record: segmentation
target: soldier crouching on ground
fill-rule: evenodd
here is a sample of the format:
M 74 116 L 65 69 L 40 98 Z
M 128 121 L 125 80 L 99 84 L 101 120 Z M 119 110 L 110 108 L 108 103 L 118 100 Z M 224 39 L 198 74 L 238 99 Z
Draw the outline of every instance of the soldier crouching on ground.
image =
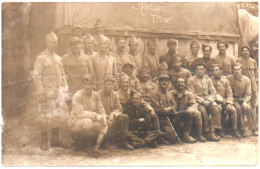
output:
M 187 81 L 185 77 L 179 76 L 181 77 L 177 77 L 176 82 L 176 89 L 172 91 L 172 93 L 174 97 L 174 99 L 177 105 L 177 107 L 176 111 L 181 113 L 186 112 L 190 114 L 192 114 L 194 125 L 195 123 L 196 132 L 197 136 L 197 140 L 201 142 L 206 142 L 206 139 L 203 137 L 202 132 L 202 123 L 201 112 L 198 111 L 198 107 L 194 97 L 192 93 L 186 90 L 186 81 Z M 189 138 L 185 138 L 186 137 L 190 134 L 188 133 L 184 133 L 184 141 L 185 140 L 189 140 Z M 176 119 L 173 120 L 177 121 Z
M 101 101 L 99 94 L 93 90 L 95 85 L 95 74 L 86 74 L 83 79 L 84 88 L 75 93 L 72 100 L 72 110 L 70 113 L 70 117 L 68 123 L 71 130 L 75 136 L 74 141 L 75 147 L 75 151 L 78 151 L 82 149 L 82 143 L 85 143 L 90 140 L 83 140 L 84 136 L 92 136 L 97 135 L 97 139 L 94 147 L 93 148 L 94 153 L 100 154 L 99 148 L 107 132 L 108 128 L 106 120 L 106 114 Z
M 180 143 L 179 137 L 178 136 L 172 124 L 172 121 L 178 119 L 178 121 L 175 121 L 177 127 L 182 121 L 184 124 L 184 135 L 183 140 L 186 142 L 192 143 L 196 142 L 196 140 L 190 136 L 191 127 L 192 123 L 192 114 L 189 112 L 177 113 L 176 110 L 177 106 L 175 102 L 174 98 L 171 92 L 167 91 L 167 88 L 169 84 L 169 77 L 167 74 L 163 74 L 159 76 L 159 87 L 157 90 L 152 93 L 151 100 L 151 104 L 158 116 L 160 122 L 160 126 L 162 130 L 162 131 L 167 133 L 166 137 L 168 141 L 172 144 L 178 141 Z
M 220 105 L 222 110 L 221 113 L 221 117 L 222 129 L 220 133 L 218 134 L 222 137 L 226 136 L 225 135 L 224 130 L 227 129 L 226 124 L 227 123 L 226 120 L 227 115 L 229 115 L 231 120 L 231 123 L 233 131 L 233 136 L 239 138 L 241 137 L 237 129 L 237 114 L 236 110 L 233 105 L 233 95 L 231 87 L 229 82 L 226 78 L 225 76 L 221 76 L 221 72 L 222 68 L 217 64 L 216 64 L 212 66 L 213 73 L 212 71 L 213 76 L 211 78 L 212 81 L 217 93 L 216 96 L 216 102 Z
M 152 147 L 157 147 L 157 141 L 162 143 L 163 144 L 167 144 L 161 137 L 163 133 L 160 130 L 159 121 L 157 116 L 152 108 L 146 105 L 146 103 L 142 100 L 141 95 L 139 92 L 134 90 L 135 91 L 131 91 L 130 97 L 131 97 L 124 110 L 124 114 L 127 114 L 129 118 L 129 127 L 128 138 L 130 143 L 136 148 L 145 147 L 145 146 Z
M 99 92 L 102 104 L 105 110 L 108 127 L 108 132 L 105 138 L 104 143 L 105 147 L 112 141 L 119 141 L 120 148 L 124 148 L 129 150 L 133 150 L 134 148 L 130 145 L 128 144 L 127 139 L 129 121 L 128 117 L 126 114 L 122 114 L 122 107 L 120 103 L 118 94 L 114 91 L 113 90 L 115 83 L 115 79 L 112 75 L 108 75 L 105 77 L 104 84 L 104 89 Z M 118 140 L 115 139 L 120 139 Z
M 227 76 L 227 78 L 229 81 L 233 92 L 234 102 L 234 106 L 237 112 L 238 116 L 238 122 L 240 129 L 240 133 L 242 137 L 246 137 L 247 136 L 247 132 L 245 126 L 244 116 L 245 114 L 247 118 L 249 123 L 249 126 L 253 136 L 257 136 L 258 135 L 256 127 L 256 125 L 254 122 L 252 111 L 250 104 L 250 101 L 252 97 L 251 82 L 249 78 L 243 75 L 242 74 L 241 64 L 235 64 L 233 67 L 233 73 L 235 74 Z
M 34 67 L 34 79 L 35 87 L 39 102 L 41 115 L 42 119 L 43 120 L 51 116 L 51 121 L 54 120 L 53 117 L 54 113 L 60 109 L 60 104 L 57 99 L 58 97 L 60 88 L 67 86 L 67 83 L 62 63 L 61 58 L 55 54 L 55 50 L 57 46 L 57 37 L 55 33 L 52 32 L 46 36 L 46 41 L 47 49 L 39 55 L 36 59 Z M 52 136 L 50 145 L 53 147 L 61 147 L 65 148 L 66 147 L 63 142 L 59 138 L 59 127 L 54 127 L 56 128 L 52 128 Z M 50 125 L 42 121 L 44 127 L 42 128 L 41 135 L 41 144 L 40 148 L 47 151 L 49 143 L 47 134 L 48 130 L 46 126 Z

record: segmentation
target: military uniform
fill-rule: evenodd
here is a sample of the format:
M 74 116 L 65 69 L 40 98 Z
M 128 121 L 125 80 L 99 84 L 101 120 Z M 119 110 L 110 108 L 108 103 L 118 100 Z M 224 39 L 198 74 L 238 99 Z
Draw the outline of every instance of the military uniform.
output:
M 225 56 L 222 56 L 218 54 L 219 55 L 217 55 L 214 57 L 212 58 L 216 60 L 221 67 L 222 69 L 223 74 L 227 76 L 227 75 L 231 75 L 232 73 L 232 68 L 233 66 L 236 62 L 235 57 L 231 55 L 226 54 Z
M 162 133 L 160 131 L 159 121 L 157 115 L 155 114 L 151 115 L 153 114 L 150 112 L 154 110 L 152 108 L 147 106 L 145 102 L 144 102 L 139 106 L 138 107 L 134 106 L 132 102 L 130 101 L 126 103 L 126 107 L 123 111 L 123 113 L 128 115 L 129 119 L 129 133 L 128 138 L 131 144 L 136 148 L 141 147 L 148 146 L 154 143 L 158 137 L 160 137 Z M 139 119 L 144 117 L 145 121 L 140 123 Z
M 148 54 L 148 53 L 144 55 L 144 60 L 147 64 L 147 66 L 148 66 L 150 70 L 150 74 L 152 78 L 153 78 L 158 75 L 159 71 L 158 73 L 159 64 L 160 66 L 159 58 L 157 54 L 151 55 L 153 54 Z
M 172 64 L 174 60 L 177 56 L 179 56 L 183 59 L 181 60 L 182 64 L 182 67 L 186 68 L 188 67 L 186 58 L 182 56 L 176 52 L 177 53 L 171 53 L 169 52 L 165 54 L 159 57 L 161 58 L 159 60 L 161 64 L 163 61 L 167 63 L 169 69 L 172 69 Z
M 167 133 L 167 140 L 172 144 L 176 142 L 177 140 L 175 132 L 175 130 L 170 123 L 174 122 L 177 126 L 181 122 L 185 123 L 184 124 L 184 132 L 186 132 L 190 133 L 192 122 L 192 115 L 193 114 L 184 112 L 185 113 L 180 113 L 176 114 L 175 109 L 176 111 L 177 106 L 173 96 L 171 92 L 165 91 L 167 92 L 164 92 L 159 88 L 151 94 L 151 104 L 158 116 L 160 122 L 160 126 L 161 130 Z M 170 112 L 166 112 L 164 109 L 168 107 L 172 108 Z
M 125 63 L 129 62 L 133 64 L 134 65 L 135 65 L 134 60 L 131 55 L 127 54 L 120 54 L 117 52 L 115 52 L 114 55 L 117 67 L 117 70 L 120 74 L 122 72 L 122 68 Z
M 41 114 L 42 132 L 41 134 L 42 140 L 42 145 L 45 144 L 44 148 L 40 147 L 44 150 L 48 149 L 47 143 L 48 145 L 47 133 L 48 127 L 52 128 L 52 136 L 51 145 L 55 146 L 57 142 L 60 142 L 59 137 L 59 128 L 56 127 L 60 125 L 54 123 L 55 118 L 59 116 L 64 116 L 66 113 L 68 111 L 64 99 L 64 105 L 59 99 L 60 91 L 67 88 L 67 84 L 66 77 L 64 71 L 62 62 L 60 57 L 49 50 L 47 49 L 39 55 L 36 59 L 34 67 L 34 78 L 33 76 L 37 96 L 44 95 L 46 99 L 45 101 L 39 104 L 40 105 L 39 109 Z M 51 124 L 47 123 L 51 121 Z M 64 113 L 64 115 L 61 114 Z
M 242 105 L 244 101 L 245 102 L 249 104 L 252 97 L 251 82 L 249 78 L 243 75 L 239 78 L 237 78 L 233 75 L 226 76 L 229 81 L 233 92 L 234 102 L 234 106 L 236 109 L 238 115 L 238 119 L 240 126 L 240 130 L 243 132 L 245 132 L 245 125 L 244 118 L 244 114 L 247 116 L 249 124 L 251 131 L 255 131 L 256 129 L 256 125 L 253 119 L 251 107 L 244 107 L 244 109 Z
M 145 61 L 143 56 L 142 55 L 137 53 L 133 54 L 129 53 L 130 56 L 131 54 L 131 58 L 132 57 L 137 70 L 138 70 L 142 67 L 146 65 L 147 65 Z
M 121 89 L 117 90 L 117 93 L 119 97 L 120 105 L 121 103 L 123 110 L 126 104 L 130 99 L 130 89 L 126 90 L 128 91 L 122 91 L 124 90 Z
M 132 75 L 130 76 L 129 77 L 130 89 L 133 90 L 140 91 L 138 92 L 142 93 L 142 88 L 138 78 L 135 77 L 137 76 Z
M 233 95 L 231 87 L 229 82 L 225 76 L 223 76 L 219 78 L 221 79 L 216 79 L 215 77 L 211 77 L 211 79 L 216 90 L 217 95 L 216 96 L 216 102 L 221 105 L 222 110 L 221 113 L 221 121 L 223 129 L 226 129 L 226 116 L 225 112 L 226 110 L 228 114 L 229 113 L 231 120 L 232 126 L 232 130 L 233 128 L 234 132 L 237 132 L 237 114 L 236 110 L 233 105 Z M 232 107 L 228 110 L 226 108 L 228 104 Z
M 206 133 L 216 129 L 222 129 L 221 122 L 221 115 L 216 103 L 215 104 L 215 99 L 216 91 L 212 82 L 211 79 L 206 79 L 205 77 L 201 78 L 196 75 L 195 75 L 187 80 L 187 89 L 191 92 L 192 92 L 194 96 L 196 101 L 199 105 L 198 104 L 198 109 L 202 114 L 204 128 L 204 132 Z M 206 106 L 202 103 L 206 100 L 210 102 L 210 104 Z M 209 118 L 209 114 L 211 114 L 211 121 Z
M 186 57 L 187 64 L 187 68 L 190 70 L 191 69 L 191 65 L 194 60 L 198 58 L 202 58 L 203 56 L 198 54 L 197 57 L 194 57 L 191 53 L 190 55 Z
M 207 59 L 203 57 L 202 58 L 198 58 L 193 61 L 190 67 L 191 74 L 194 75 L 195 73 L 195 66 L 198 64 L 204 64 L 206 67 L 206 74 L 209 76 L 211 76 L 211 68 L 213 64 L 217 64 L 218 62 L 214 59 L 211 58 Z
M 170 69 L 169 72 L 169 77 L 173 86 L 174 86 L 175 89 L 176 87 L 176 79 L 179 77 L 185 77 L 186 79 L 186 80 L 190 78 L 192 76 L 190 71 L 189 70 L 184 68 L 180 68 L 180 69 L 181 70 L 177 71 L 174 69 Z

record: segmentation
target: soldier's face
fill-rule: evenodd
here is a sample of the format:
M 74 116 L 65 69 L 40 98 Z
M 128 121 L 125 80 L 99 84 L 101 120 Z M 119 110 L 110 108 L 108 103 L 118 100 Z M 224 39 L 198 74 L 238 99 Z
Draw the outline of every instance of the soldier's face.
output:
M 233 68 L 233 72 L 236 77 L 240 77 L 242 75 L 242 71 L 240 66 L 234 66 Z
M 78 37 L 80 37 L 82 34 L 82 30 L 78 28 L 73 30 L 73 34 Z
M 181 78 L 178 78 L 177 81 L 177 88 L 181 90 L 184 89 L 186 84 L 185 83 L 185 79 Z
M 104 85 L 104 90 L 107 92 L 111 92 L 113 90 L 114 86 L 114 82 L 112 81 L 106 81 Z
M 85 39 L 84 42 L 84 46 L 85 50 L 90 51 L 92 51 L 94 47 L 94 43 L 93 40 L 89 39 Z
M 94 88 L 94 83 L 90 81 L 84 81 L 84 90 L 87 92 L 89 92 L 93 90 Z
M 204 66 L 197 66 L 196 69 L 196 73 L 199 77 L 203 77 L 205 74 L 206 68 L 205 70 Z
M 177 47 L 177 44 L 175 43 L 170 43 L 167 45 L 170 52 L 175 52 Z
M 156 44 L 154 42 L 150 42 L 149 44 L 148 42 L 147 48 L 148 46 L 148 51 L 153 54 L 156 52 L 156 48 L 157 48 Z
M 124 73 L 126 73 L 128 75 L 132 75 L 133 70 L 133 66 L 129 65 L 125 65 L 122 69 Z
M 161 78 L 163 79 L 159 79 L 159 85 L 161 88 L 166 89 L 168 87 L 169 83 L 169 79 L 167 78 Z
M 121 89 L 125 91 L 127 91 L 129 87 L 129 79 L 123 79 L 122 81 L 121 79 L 120 85 Z
M 117 48 L 122 51 L 125 49 L 126 42 L 124 41 L 126 40 L 119 40 L 117 43 Z
M 55 39 L 49 39 L 51 40 L 47 40 L 46 45 L 48 50 L 53 51 L 55 51 L 57 46 L 57 40 Z
M 159 70 L 159 74 L 168 74 L 168 71 L 166 70 Z
M 211 52 L 212 52 L 210 48 L 211 47 L 206 47 L 205 49 L 204 47 L 203 53 L 203 57 L 206 58 L 210 58 Z
M 71 44 L 71 48 L 72 52 L 80 52 L 81 48 L 81 43 L 79 42 L 73 42 L 75 43 Z
M 177 60 L 173 62 L 173 67 L 178 70 L 179 69 L 180 69 L 182 64 L 181 61 L 182 60 Z
M 107 51 L 108 47 L 108 42 L 106 41 L 101 41 L 97 44 L 99 44 L 99 47 L 100 51 Z
M 138 46 L 138 42 L 136 41 L 130 41 L 129 44 L 129 48 L 131 52 L 137 52 Z
M 141 95 L 142 94 L 138 93 L 133 95 L 131 100 L 132 100 L 133 105 L 136 106 L 140 105 L 141 101 Z
M 198 54 L 199 50 L 199 46 L 197 45 L 192 45 L 190 49 L 191 49 L 191 53 L 194 54 Z
M 250 53 L 248 49 L 247 48 L 243 48 L 242 53 L 243 56 L 247 58 L 248 56 L 249 58 Z
M 96 29 L 96 33 L 99 34 L 103 34 L 104 32 L 104 28 L 102 24 L 97 24 L 95 28 Z
M 141 77 L 141 81 L 143 82 L 147 82 L 145 81 L 149 80 L 149 76 L 146 74 L 142 74 Z
M 218 49 L 220 53 L 225 53 L 227 48 L 226 49 L 226 45 L 222 43 L 221 42 L 218 46 Z
M 216 66 L 216 68 L 215 66 L 212 70 L 212 73 L 214 77 L 218 77 L 221 76 L 221 72 L 220 68 Z

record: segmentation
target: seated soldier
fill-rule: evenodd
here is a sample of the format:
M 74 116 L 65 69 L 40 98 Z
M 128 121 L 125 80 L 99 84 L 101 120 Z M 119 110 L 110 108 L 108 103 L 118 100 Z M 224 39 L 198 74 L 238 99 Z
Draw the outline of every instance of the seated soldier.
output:
M 162 134 L 163 134 L 160 130 L 159 121 L 157 116 L 152 108 L 148 108 L 142 100 L 141 95 L 142 94 L 137 91 L 131 91 L 130 95 L 131 99 L 127 104 L 125 109 L 124 109 L 123 113 L 128 115 L 129 119 L 129 127 L 128 138 L 130 143 L 136 148 L 145 147 L 145 146 L 152 147 L 157 147 L 157 140 L 162 139 Z
M 192 93 L 186 90 L 186 78 L 181 76 L 176 78 L 176 89 L 172 91 L 172 93 L 174 97 L 174 99 L 177 105 L 176 111 L 179 113 L 182 113 L 187 112 L 192 114 L 193 116 L 193 121 L 195 124 L 197 136 L 197 140 L 201 142 L 206 142 L 206 139 L 203 137 L 202 132 L 202 123 L 201 112 L 198 111 L 198 107 L 194 97 Z M 174 121 L 178 123 L 179 122 L 178 119 L 174 119 Z M 190 134 L 188 133 L 184 133 L 184 136 Z
M 191 92 L 192 92 L 198 104 L 198 109 L 202 114 L 204 128 L 204 132 L 206 135 L 207 140 L 214 141 L 219 141 L 220 137 L 216 135 L 215 134 L 215 129 L 217 129 L 222 130 L 221 121 L 220 107 L 216 104 L 215 99 L 216 91 L 212 82 L 210 78 L 207 79 L 205 76 L 206 68 L 204 64 L 197 64 L 195 67 L 196 74 L 187 80 L 187 89 Z M 210 120 L 209 115 L 211 115 L 211 119 Z
M 136 90 L 140 92 L 142 92 L 142 89 L 139 81 L 137 77 L 133 74 L 134 68 L 134 67 L 133 63 L 129 62 L 127 62 L 123 64 L 122 67 L 122 72 L 128 75 L 129 76 L 130 88 L 132 90 Z
M 234 106 L 237 112 L 238 116 L 238 120 L 240 127 L 240 133 L 242 137 L 246 137 L 247 133 L 245 127 L 244 114 L 247 118 L 249 123 L 249 126 L 253 136 L 257 136 L 258 135 L 256 127 L 256 124 L 254 123 L 252 111 L 250 104 L 250 101 L 252 96 L 251 83 L 249 78 L 243 75 L 242 74 L 241 64 L 235 64 L 233 67 L 233 73 L 235 74 L 227 76 L 227 78 L 229 81 L 233 92 L 234 102 Z
M 115 138 L 118 138 L 120 143 L 120 147 L 130 150 L 131 150 L 135 149 L 127 143 L 128 125 L 129 121 L 128 116 L 124 114 L 122 114 L 122 107 L 119 100 L 119 97 L 116 92 L 113 91 L 113 89 L 115 81 L 114 77 L 112 75 L 108 75 L 105 77 L 104 84 L 104 89 L 100 91 L 99 92 L 102 104 L 105 110 L 108 127 L 108 131 L 104 142 L 105 146 L 109 140 L 115 140 Z
M 142 96 L 143 100 L 147 102 L 148 104 L 150 101 L 150 96 L 151 92 L 157 89 L 157 85 L 156 84 L 152 82 L 149 69 L 147 66 L 143 66 L 139 71 L 139 78 L 142 89 Z
M 176 57 L 173 61 L 172 65 L 172 69 L 169 70 L 169 77 L 173 86 L 174 86 L 175 89 L 176 87 L 176 79 L 179 77 L 185 77 L 185 79 L 189 79 L 192 76 L 190 71 L 188 69 L 182 68 L 182 61 L 181 63 L 182 58 L 180 56 L 176 56 Z
M 99 149 L 102 142 L 107 132 L 108 128 L 106 120 L 106 114 L 102 105 L 100 97 L 98 93 L 94 91 L 95 79 L 95 74 L 86 74 L 83 79 L 84 88 L 75 93 L 72 100 L 72 110 L 69 117 L 68 124 L 69 127 L 76 137 L 75 140 L 75 150 L 77 151 L 82 149 L 82 145 L 80 144 L 82 141 L 82 137 L 87 135 L 98 134 L 96 143 L 93 149 L 93 152 L 100 153 Z
M 241 137 L 238 131 L 237 130 L 237 113 L 233 105 L 233 95 L 231 87 L 229 82 L 226 78 L 225 76 L 221 76 L 221 72 L 222 68 L 217 64 L 216 64 L 212 66 L 213 74 L 212 72 L 213 76 L 211 78 L 212 81 L 217 93 L 216 98 L 216 102 L 220 105 L 221 105 L 222 110 L 221 113 L 221 118 L 222 128 L 223 128 L 219 134 L 219 136 L 224 137 L 224 130 L 227 129 L 226 126 L 226 119 L 227 115 L 229 115 L 231 119 L 231 121 L 233 132 L 233 136 L 239 138 Z
M 172 144 L 176 142 L 176 141 L 180 142 L 179 138 L 178 137 L 172 124 L 172 120 L 174 119 L 178 119 L 181 121 L 178 121 L 177 125 L 181 123 L 178 122 L 182 122 L 184 123 L 184 135 L 183 140 L 186 142 L 192 143 L 196 142 L 196 139 L 192 138 L 190 135 L 191 128 L 192 122 L 192 114 L 189 112 L 177 113 L 176 110 L 177 106 L 175 102 L 174 98 L 171 92 L 167 91 L 167 88 L 169 84 L 169 77 L 167 74 L 163 74 L 159 76 L 159 88 L 151 94 L 151 104 L 158 116 L 160 123 L 160 128 L 167 133 L 166 137 L 168 142 Z
M 129 76 L 127 74 L 121 73 L 119 78 L 118 80 L 119 90 L 118 88 L 117 93 L 119 97 L 120 104 L 121 104 L 123 109 L 124 109 L 126 104 L 130 99 L 130 91 Z
M 166 63 L 166 62 L 163 61 L 159 66 L 158 69 L 159 69 L 159 73 L 158 76 L 156 76 L 153 80 L 153 81 L 158 87 L 159 81 L 159 76 L 162 74 L 168 74 L 168 67 Z M 173 85 L 171 84 L 173 83 L 170 83 L 167 88 L 167 91 L 170 91 L 174 89 Z

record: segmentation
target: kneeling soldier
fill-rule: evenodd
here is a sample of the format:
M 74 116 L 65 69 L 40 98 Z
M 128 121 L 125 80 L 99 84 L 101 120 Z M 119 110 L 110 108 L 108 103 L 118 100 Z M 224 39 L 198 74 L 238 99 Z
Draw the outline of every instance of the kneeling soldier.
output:
M 101 102 L 101 100 L 99 94 L 92 89 L 94 89 L 95 81 L 95 75 L 93 74 L 86 74 L 84 77 L 83 83 L 84 85 L 84 89 L 82 89 L 75 93 L 72 100 L 72 111 L 71 111 L 69 119 L 68 124 L 72 132 L 76 135 L 75 144 L 75 150 L 80 150 L 81 148 L 79 144 L 80 139 L 78 138 L 83 135 L 96 134 L 98 135 L 96 143 L 93 149 L 93 152 L 100 153 L 99 150 L 101 144 L 107 132 L 108 128 L 106 120 L 106 114 Z
M 102 104 L 105 110 L 106 114 L 107 123 L 109 128 L 106 136 L 105 145 L 108 140 L 113 139 L 116 137 L 119 138 L 120 143 L 120 147 L 131 150 L 135 149 L 130 145 L 127 142 L 128 127 L 129 121 L 128 117 L 126 114 L 122 114 L 122 107 L 120 103 L 118 94 L 115 92 L 113 90 L 115 84 L 115 80 L 113 76 L 108 74 L 105 78 L 104 83 L 104 89 L 99 92 Z
M 160 137 L 163 133 L 160 130 L 158 117 L 157 116 L 152 108 L 146 105 L 146 103 L 142 100 L 141 95 L 142 94 L 137 91 L 131 91 L 131 95 L 130 93 L 131 100 L 126 104 L 126 108 L 124 110 L 124 114 L 127 114 L 129 118 L 129 139 L 132 145 L 136 148 L 147 146 L 150 147 L 157 147 L 157 143 L 156 140 L 160 138 Z
M 184 122 L 184 135 L 183 140 L 186 142 L 192 143 L 196 142 L 196 140 L 190 136 L 190 132 L 192 123 L 192 115 L 190 112 L 186 112 L 178 113 L 176 111 L 177 106 L 174 99 L 172 93 L 167 91 L 167 88 L 169 84 L 169 77 L 167 74 L 163 74 L 159 76 L 159 87 L 156 91 L 152 93 L 151 100 L 151 104 L 158 116 L 160 123 L 160 125 L 161 129 L 167 133 L 167 138 L 169 142 L 173 144 L 174 143 L 178 140 L 180 142 L 174 128 L 173 129 L 172 120 L 177 119 L 181 120 L 177 122 Z

